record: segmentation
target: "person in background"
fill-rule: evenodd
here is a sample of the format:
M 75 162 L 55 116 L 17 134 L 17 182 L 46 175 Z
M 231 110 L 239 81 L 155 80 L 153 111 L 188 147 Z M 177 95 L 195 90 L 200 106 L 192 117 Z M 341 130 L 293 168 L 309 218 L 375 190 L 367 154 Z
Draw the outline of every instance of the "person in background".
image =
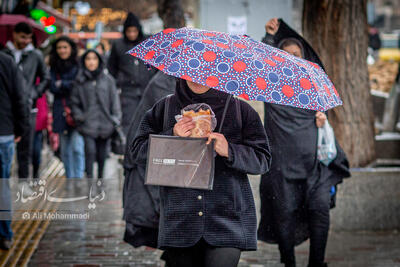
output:
M 146 246 L 157 248 L 158 231 L 159 205 L 159 186 L 145 185 L 144 180 L 145 166 L 134 163 L 129 155 L 129 150 L 127 145 L 123 163 L 125 180 L 124 181 L 123 196 L 124 218 L 126 222 L 124 240 L 135 247 Z M 141 99 L 131 122 L 127 136 L 127 144 L 132 143 L 141 121 L 147 110 L 149 110 L 160 100 L 168 95 L 175 93 L 177 79 L 162 72 L 158 71 L 151 79 L 144 91 Z M 164 20 L 164 28 L 180 28 L 185 26 L 183 9 L 175 10 L 173 17 L 169 15 L 168 20 Z M 166 254 L 164 253 L 162 259 L 164 259 Z
M 98 42 L 96 46 L 95 45 L 95 50 L 102 56 L 104 56 L 106 53 L 105 47 L 103 43 L 102 42 Z
M 47 128 L 48 120 L 48 111 L 47 98 L 45 93 L 36 101 L 36 108 L 38 109 L 37 116 L 33 146 L 32 162 L 33 168 L 33 177 L 39 178 L 39 170 L 41 159 L 41 155 L 43 144 L 43 137 L 44 139 L 43 131 Z
M 346 177 L 350 177 L 348 162 L 344 153 L 336 140 L 337 157 L 328 167 L 322 164 L 317 158 L 317 138 L 318 128 L 323 127 L 327 119 L 324 113 L 304 109 L 269 103 L 264 103 L 265 115 L 264 125 L 270 141 L 272 158 L 273 158 L 270 172 L 262 176 L 260 186 L 261 212 L 261 218 L 258 231 L 258 239 L 270 243 L 278 243 L 282 262 L 287 267 L 292 267 L 296 266 L 294 247 L 310 237 L 309 267 L 320 267 L 327 266 L 324 260 L 329 228 L 329 211 L 331 204 L 331 190 Z M 283 50 L 297 57 L 304 58 L 317 64 L 323 68 L 322 64 L 317 55 L 308 43 L 299 35 L 281 20 L 274 18 L 266 23 L 266 35 L 263 42 Z
M 60 140 L 61 160 L 63 161 L 67 178 L 82 178 L 84 174 L 85 163 L 84 150 L 84 142 L 83 138 L 76 129 L 75 123 L 73 120 L 70 105 L 70 97 L 73 84 L 79 68 L 77 58 L 77 46 L 71 39 L 65 36 L 61 36 L 53 43 L 50 58 L 51 76 L 50 91 L 54 94 L 53 111 L 53 133 L 60 133 Z
M 29 178 L 29 169 L 32 157 L 33 141 L 35 131 L 36 117 L 37 113 L 36 104 L 36 100 L 41 96 L 48 84 L 50 78 L 41 52 L 34 47 L 32 43 L 33 33 L 31 26 L 26 23 L 22 22 L 16 25 L 13 31 L 13 41 L 8 41 L 3 51 L 4 52 L 12 57 L 22 73 L 23 81 L 23 88 L 26 95 L 27 104 L 30 106 L 30 118 L 29 127 L 30 131 L 25 132 L 17 146 L 18 174 L 19 178 Z M 19 185 L 25 187 L 25 190 L 29 189 L 25 181 Z M 41 82 L 36 83 L 37 77 Z
M 90 49 L 85 52 L 81 58 L 81 68 L 76 78 L 72 92 L 71 101 L 72 114 L 76 122 L 78 131 L 83 135 L 85 143 L 85 156 L 86 176 L 93 179 L 93 165 L 96 160 L 98 166 L 98 178 L 103 178 L 103 174 L 104 166 L 107 155 L 107 145 L 115 129 L 115 126 L 120 125 L 121 113 L 119 98 L 114 79 L 110 75 L 105 72 L 102 57 L 96 50 Z
M 108 61 L 107 66 L 110 73 L 116 80 L 117 86 L 121 91 L 120 99 L 122 110 L 122 127 L 125 135 L 127 135 L 132 118 L 141 99 L 144 90 L 153 75 L 154 75 L 155 71 L 150 69 L 140 60 L 125 53 L 141 42 L 146 38 L 142 31 L 142 27 L 137 17 L 133 13 L 129 13 L 124 24 L 123 34 L 123 38 L 114 42 Z
M 0 249 L 7 250 L 11 248 L 13 233 L 11 227 L 11 194 L 9 182 L 10 173 L 14 152 L 14 142 L 18 143 L 29 129 L 29 111 L 30 107 L 27 104 L 26 97 L 22 83 L 22 74 L 19 70 L 13 59 L 0 51 L 0 142 Z
M 368 35 L 369 39 L 368 46 L 372 48 L 375 51 L 379 50 L 381 47 L 381 40 L 378 29 L 377 28 L 372 26 L 373 25 L 368 25 Z

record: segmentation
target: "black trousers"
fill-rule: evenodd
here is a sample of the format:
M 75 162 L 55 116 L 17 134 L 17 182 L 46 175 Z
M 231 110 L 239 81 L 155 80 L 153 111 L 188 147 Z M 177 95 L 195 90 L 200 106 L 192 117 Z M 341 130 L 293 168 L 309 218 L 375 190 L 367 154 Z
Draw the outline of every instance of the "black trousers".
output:
M 319 266 L 323 264 L 328 236 L 330 219 L 329 215 L 330 205 L 330 195 L 331 183 L 325 174 L 321 173 L 320 178 L 314 185 L 311 191 L 306 179 L 297 180 L 283 179 L 281 195 L 278 197 L 285 199 L 277 202 L 281 205 L 276 215 L 279 219 L 281 225 L 277 226 L 278 242 L 282 262 L 288 264 L 295 264 L 295 243 L 296 221 L 296 216 L 299 216 L 299 212 L 306 212 L 307 219 L 310 233 L 310 241 L 309 266 Z
M 29 130 L 22 136 L 20 141 L 17 145 L 17 150 L 18 172 L 18 178 L 29 178 L 29 170 L 32 158 L 33 150 L 33 142 L 35 131 L 36 123 L 37 111 L 35 112 L 31 111 L 30 116 L 29 126 Z
M 93 178 L 93 165 L 96 160 L 98 167 L 98 178 L 103 178 L 103 173 L 105 161 L 107 157 L 107 146 L 109 139 L 98 138 L 94 138 L 89 136 L 84 136 L 85 146 L 85 162 L 86 174 L 88 178 Z
M 181 248 L 168 248 L 161 257 L 166 261 L 166 267 L 236 267 L 238 264 L 240 258 L 241 252 L 240 250 L 236 248 L 214 247 L 210 245 L 202 238 L 197 244 L 191 247 Z

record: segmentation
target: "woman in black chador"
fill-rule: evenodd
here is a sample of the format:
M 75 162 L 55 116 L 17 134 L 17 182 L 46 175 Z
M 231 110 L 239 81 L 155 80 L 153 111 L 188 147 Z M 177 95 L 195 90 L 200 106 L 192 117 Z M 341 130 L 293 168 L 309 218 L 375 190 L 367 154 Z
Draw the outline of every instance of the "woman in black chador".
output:
M 258 239 L 270 243 L 278 243 L 282 261 L 287 267 L 296 265 L 294 247 L 310 237 L 310 244 L 309 267 L 328 266 L 324 262 L 324 258 L 329 228 L 329 210 L 333 203 L 333 189 L 344 177 L 349 177 L 348 164 L 345 154 L 336 142 L 338 154 L 336 159 L 327 167 L 317 160 L 317 139 L 318 127 L 323 127 L 326 117 L 324 113 L 292 107 L 265 103 L 265 128 L 270 141 L 272 157 L 273 158 L 270 172 L 262 176 L 260 186 L 261 208 L 261 219 L 258 231 Z M 323 66 L 317 55 L 304 39 L 281 20 L 271 19 L 266 25 L 267 34 L 263 40 L 267 44 L 275 46 L 295 56 L 304 58 L 317 64 Z
M 207 103 L 215 113 L 218 123 L 216 129 L 220 127 L 226 103 L 227 110 L 222 129 L 219 133 L 213 133 L 209 134 L 209 141 L 214 138 L 216 151 L 214 184 L 212 190 L 205 190 L 171 187 L 160 187 L 160 217 L 158 241 L 158 247 L 167 251 L 166 263 L 168 267 L 177 266 L 219 266 L 237 266 L 242 251 L 249 250 L 256 250 L 257 246 L 256 237 L 256 219 L 255 206 L 252 193 L 247 174 L 265 174 L 269 169 L 271 159 L 267 136 L 257 112 L 246 103 L 231 97 L 227 94 L 192 82 L 181 80 L 177 83 L 175 94 L 168 99 L 169 104 L 165 107 L 166 99 L 161 100 L 150 110 L 146 113 L 137 132 L 136 137 L 130 147 L 130 156 L 136 164 L 146 164 L 149 135 L 154 134 L 186 137 L 190 135 L 195 123 L 189 118 L 185 118 L 176 123 L 174 116 L 180 114 L 181 110 L 188 105 L 196 103 Z

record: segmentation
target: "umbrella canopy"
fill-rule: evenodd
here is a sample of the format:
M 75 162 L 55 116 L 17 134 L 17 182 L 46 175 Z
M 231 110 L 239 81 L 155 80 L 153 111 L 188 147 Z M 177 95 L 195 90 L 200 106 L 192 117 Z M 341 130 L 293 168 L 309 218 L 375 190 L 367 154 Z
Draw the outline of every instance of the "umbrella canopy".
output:
M 44 30 L 43 26 L 40 25 L 36 23 L 31 19 L 23 15 L 17 15 L 3 14 L 1 15 L 0 16 L 0 43 L 4 46 L 7 41 L 12 39 L 12 33 L 15 25 L 21 22 L 24 22 L 28 24 L 32 27 L 36 40 L 36 45 L 39 45 L 45 41 L 48 37 L 48 35 Z
M 225 33 L 188 28 L 174 29 L 170 28 L 158 33 L 147 39 L 132 49 L 128 53 L 140 59 L 170 75 L 191 81 L 250 100 L 255 100 L 314 110 L 324 111 L 342 104 L 339 96 L 333 84 L 319 65 L 300 58 L 295 57 L 283 51 L 255 40 L 246 36 L 232 35 Z

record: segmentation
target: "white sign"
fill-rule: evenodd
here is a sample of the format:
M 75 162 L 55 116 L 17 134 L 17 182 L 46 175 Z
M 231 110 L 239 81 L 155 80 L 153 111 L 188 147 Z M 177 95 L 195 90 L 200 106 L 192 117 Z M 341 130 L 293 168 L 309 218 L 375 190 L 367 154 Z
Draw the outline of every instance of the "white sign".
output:
M 245 16 L 228 16 L 227 21 L 227 29 L 228 33 L 238 35 L 243 35 L 247 33 L 247 17 Z

